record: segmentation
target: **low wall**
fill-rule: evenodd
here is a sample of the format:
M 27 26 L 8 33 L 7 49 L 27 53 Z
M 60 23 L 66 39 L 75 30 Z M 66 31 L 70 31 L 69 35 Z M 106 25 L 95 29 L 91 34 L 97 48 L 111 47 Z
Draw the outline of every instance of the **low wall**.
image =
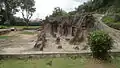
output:
M 69 53 L 71 52 L 67 53 L 68 52 L 62 52 L 60 53 L 27 53 L 13 54 L 15 53 L 9 54 L 0 54 L 0 58 L 3 58 L 1 59 L 5 58 L 9 59 L 8 58 L 12 59 L 11 58 L 23 59 L 36 58 L 55 58 L 68 57 L 81 57 L 82 56 L 87 57 L 91 57 L 92 55 L 92 53 L 90 52 L 83 52 L 85 53 L 81 52 L 75 52 L 77 53 L 73 52 Z M 113 52 L 108 53 L 113 56 L 120 56 L 120 52 L 115 51 Z
M 4 54 L 6 55 L 2 54 L 1 53 L 0 57 L 5 59 L 6 57 L 6 59 L 11 58 L 9 59 L 13 58 L 22 59 L 35 58 L 55 58 L 68 57 L 75 57 L 86 56 L 90 56 L 92 54 L 88 53 L 49 53 L 51 54 L 46 53 L 48 54 L 13 54 L 15 55 L 11 54 L 13 55 L 8 54 Z
M 11 32 L 11 29 L 0 29 L 0 35 L 3 35 L 8 33 Z

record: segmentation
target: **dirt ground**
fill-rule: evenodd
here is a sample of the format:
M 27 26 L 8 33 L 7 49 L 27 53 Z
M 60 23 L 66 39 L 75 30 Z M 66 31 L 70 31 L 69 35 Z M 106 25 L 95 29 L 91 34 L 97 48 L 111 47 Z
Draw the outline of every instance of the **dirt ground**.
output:
M 6 52 L 13 53 L 20 52 L 26 50 L 33 48 L 33 47 L 35 43 L 36 38 L 36 34 L 30 34 L 32 35 L 28 34 L 22 34 L 23 31 L 17 31 L 13 32 L 10 32 L 10 33 L 3 36 L 11 36 L 9 38 L 5 39 L 0 39 L 0 52 L 3 52 L 8 53 Z M 36 31 L 31 31 L 34 32 Z M 28 31 L 27 30 L 27 32 L 28 32 Z
M 64 39 L 67 37 L 62 37 L 60 43 L 61 44 L 56 44 L 55 40 L 57 39 L 55 38 L 54 38 L 48 35 L 47 40 L 47 42 L 45 48 L 44 47 L 43 51 L 38 50 L 40 49 L 35 49 L 33 48 L 36 42 L 37 38 L 37 36 L 38 32 L 34 30 L 30 30 L 26 31 L 18 31 L 10 32 L 10 33 L 3 36 L 10 36 L 9 38 L 5 39 L 0 39 L 0 53 L 3 53 L 1 54 L 6 53 L 32 53 L 39 52 L 37 53 L 49 52 L 47 53 L 52 52 L 71 52 L 69 53 L 74 52 L 88 52 L 90 51 L 89 48 L 87 50 L 85 46 L 87 45 L 84 43 L 82 43 L 78 45 L 70 45 L 68 41 Z M 118 46 L 115 48 L 113 49 L 120 51 L 120 47 Z M 62 46 L 62 49 L 58 49 L 58 46 Z M 29 32 L 33 33 L 34 34 L 29 34 Z M 76 48 L 77 47 L 79 48 Z
M 28 52 L 32 52 L 39 51 L 39 49 L 35 49 L 33 48 L 36 42 L 37 38 L 37 36 L 38 32 L 34 31 L 29 31 L 31 30 L 27 31 L 28 32 L 32 32 L 35 34 L 26 34 L 22 33 L 26 31 L 20 31 L 12 32 L 8 34 L 4 35 L 6 36 L 10 36 L 10 38 L 4 39 L 0 39 L 0 53 L 15 53 Z M 85 44 L 81 43 L 80 45 L 69 45 L 69 44 L 65 39 L 64 41 L 64 36 L 62 39 L 60 44 L 58 46 L 55 42 L 56 39 L 50 36 L 48 38 L 47 36 L 47 41 L 48 41 L 45 48 L 44 47 L 44 52 L 76 52 L 76 51 L 78 52 L 82 50 L 83 49 L 83 45 Z M 61 45 L 62 47 L 62 49 L 58 49 L 57 47 Z M 79 48 L 79 50 L 75 49 L 76 46 L 80 47 Z

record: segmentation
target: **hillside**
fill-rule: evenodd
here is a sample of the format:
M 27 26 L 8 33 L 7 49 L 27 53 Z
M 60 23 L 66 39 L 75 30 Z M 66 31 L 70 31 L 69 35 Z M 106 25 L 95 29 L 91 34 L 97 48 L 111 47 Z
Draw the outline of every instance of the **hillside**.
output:
M 120 3 L 119 5 L 120 1 L 120 0 L 89 0 L 89 1 L 79 6 L 78 5 L 78 9 L 77 7 L 76 10 L 69 13 L 72 14 L 84 12 L 92 12 L 101 13 L 112 12 L 116 12 L 114 13 L 119 12 L 120 12 L 120 8 L 119 10 L 120 6 Z

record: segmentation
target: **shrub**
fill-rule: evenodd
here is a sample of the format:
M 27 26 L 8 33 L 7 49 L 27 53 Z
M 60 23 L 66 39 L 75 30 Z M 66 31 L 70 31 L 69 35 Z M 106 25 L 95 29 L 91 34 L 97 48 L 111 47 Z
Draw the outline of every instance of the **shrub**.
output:
M 108 23 L 114 23 L 115 21 L 112 17 L 108 16 L 104 16 L 102 20 L 103 22 Z
M 107 59 L 108 55 L 108 52 L 111 50 L 113 42 L 112 38 L 106 33 L 102 31 L 95 31 L 91 33 L 90 34 L 88 38 L 88 43 L 90 46 L 92 53 L 93 57 L 99 59 L 103 59 L 103 60 Z

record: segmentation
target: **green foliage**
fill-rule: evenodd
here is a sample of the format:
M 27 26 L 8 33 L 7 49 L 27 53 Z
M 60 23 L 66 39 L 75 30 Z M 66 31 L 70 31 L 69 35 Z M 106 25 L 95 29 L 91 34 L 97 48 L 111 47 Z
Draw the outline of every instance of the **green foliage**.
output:
M 111 17 L 109 16 L 104 16 L 102 20 L 103 22 L 108 23 L 114 23 L 115 20 Z
M 116 15 L 108 15 L 103 17 L 102 21 L 107 24 L 107 25 L 111 27 L 119 30 L 120 28 L 120 15 L 118 14 Z
M 0 39 L 6 39 L 10 38 L 10 36 L 0 36 Z
M 110 10 L 113 9 L 115 9 L 111 11 L 118 12 L 119 11 L 118 8 L 120 8 L 120 3 L 119 5 L 120 1 L 120 0 L 88 0 L 88 2 L 87 2 L 82 5 L 78 6 L 77 10 L 76 8 L 77 13 L 84 12 L 91 12 L 104 13 L 107 11 L 108 11 L 109 8 Z M 115 6 L 113 7 L 110 6 Z M 116 8 L 117 8 L 117 9 L 116 10 Z
M 19 11 L 18 8 L 19 4 L 20 4 L 19 0 L 11 0 L 13 1 L 9 0 L 1 0 L 0 5 L 0 6 L 2 10 L 2 12 L 1 12 L 3 16 L 4 21 L 8 21 L 8 19 L 11 23 L 11 19 L 14 19 L 12 18 L 14 14 L 17 14 L 15 13 Z M 2 22 L 3 22 L 3 21 L 2 20 Z
M 61 7 L 57 7 L 55 8 L 54 9 L 53 14 L 51 16 L 55 17 L 58 16 L 68 16 L 69 14 L 65 11 L 60 8 Z
M 33 15 L 33 14 L 36 10 L 35 6 L 34 8 L 35 4 L 35 1 L 33 0 L 20 0 L 20 10 L 22 10 L 21 14 L 22 12 L 22 16 L 27 26 L 29 25 L 29 22 L 31 18 Z
M 113 42 L 112 38 L 106 33 L 102 31 L 95 31 L 91 33 L 90 34 L 88 38 L 88 43 L 89 41 L 88 45 L 89 44 L 94 58 L 101 59 L 107 59 L 109 49 L 110 50 L 111 50 Z
M 71 15 L 75 15 L 76 13 L 76 11 L 72 11 L 67 14 Z
M 3 11 L 2 12 L 0 11 L 0 15 L 4 16 L 3 17 L 2 20 L 2 22 L 8 21 L 10 24 L 14 25 L 14 21 L 13 23 L 14 19 L 13 21 L 14 17 L 14 14 L 17 14 L 15 13 L 20 11 L 20 14 L 22 10 L 22 14 L 26 25 L 28 25 L 28 23 L 30 19 L 33 15 L 34 11 L 35 13 L 35 7 L 34 9 L 35 3 L 35 1 L 33 0 L 11 0 L 13 1 L 9 0 L 0 0 L 0 8 L 1 6 L 0 10 L 2 9 Z M 3 25 L 2 23 L 1 25 Z
M 109 14 L 111 15 L 107 15 L 102 18 L 102 21 L 106 23 L 116 23 L 120 22 L 120 14 Z
M 92 6 L 92 4 L 93 6 L 92 1 L 88 1 L 88 2 L 83 4 L 83 5 L 78 6 L 78 8 L 76 8 L 76 11 L 79 12 L 91 12 L 93 10 Z
M 22 34 L 33 35 L 35 34 L 32 32 L 25 31 L 20 34 Z
M 76 10 L 78 11 L 76 12 L 92 12 L 97 10 L 102 7 L 100 6 L 103 6 L 104 0 L 89 0 L 88 2 L 84 3 L 84 4 L 79 6 Z
M 0 26 L 0 29 L 5 29 L 9 27 L 6 26 Z

